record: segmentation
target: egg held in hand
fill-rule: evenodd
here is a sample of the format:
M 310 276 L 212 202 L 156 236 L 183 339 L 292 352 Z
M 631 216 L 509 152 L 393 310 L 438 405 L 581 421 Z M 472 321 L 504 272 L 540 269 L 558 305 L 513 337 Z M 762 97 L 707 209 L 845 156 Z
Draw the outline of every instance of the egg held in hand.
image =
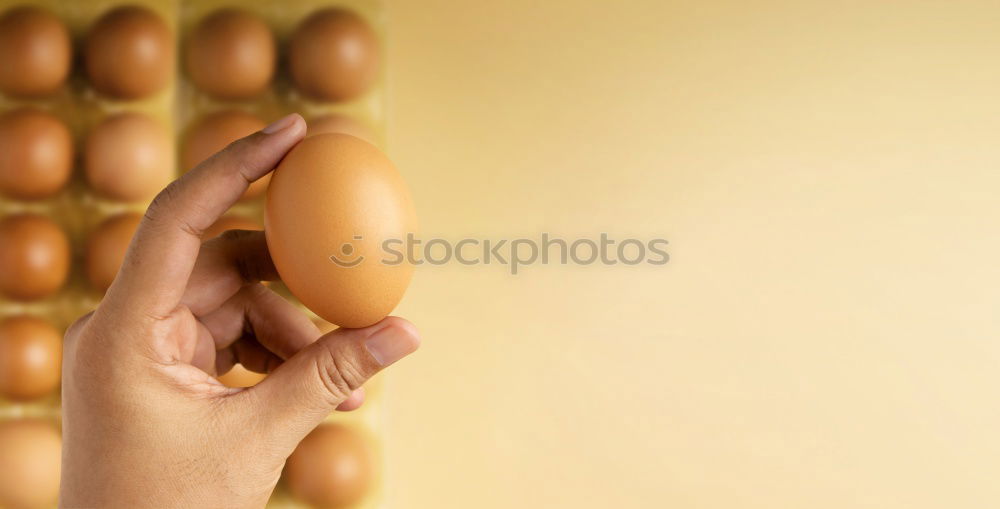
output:
M 343 327 L 358 328 L 374 324 L 390 313 L 401 299 L 411 279 L 413 266 L 384 249 L 386 241 L 396 250 L 416 228 L 415 210 L 405 182 L 387 157 L 374 146 L 353 136 L 341 134 L 322 134 L 306 138 L 289 152 L 273 173 L 267 193 L 265 230 L 268 248 L 282 281 L 303 304 L 325 320 Z

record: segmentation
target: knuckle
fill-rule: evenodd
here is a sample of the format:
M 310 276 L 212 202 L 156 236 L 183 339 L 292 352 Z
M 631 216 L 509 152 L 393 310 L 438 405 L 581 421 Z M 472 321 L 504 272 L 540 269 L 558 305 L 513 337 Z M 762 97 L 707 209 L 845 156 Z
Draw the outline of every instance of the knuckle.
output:
M 349 386 L 345 378 L 341 375 L 332 362 L 325 363 L 317 362 L 318 375 L 327 396 L 329 397 L 330 403 L 336 403 L 345 399 L 349 393 Z
M 219 152 L 219 156 L 225 160 L 226 164 L 230 164 L 237 172 L 249 185 L 253 180 L 250 176 L 257 172 L 254 166 L 254 158 L 247 155 L 254 153 L 259 144 L 259 138 L 255 133 L 232 142 Z
M 178 192 L 178 179 L 169 184 L 156 195 L 146 210 L 145 217 L 150 220 L 156 220 L 165 213 L 169 211 L 173 202 L 176 201 Z
M 64 336 L 64 341 L 68 342 L 74 340 L 76 336 L 78 336 L 81 330 L 90 320 L 94 313 L 94 311 L 90 311 L 77 319 L 66 329 Z
M 361 386 L 365 379 L 363 372 L 356 363 L 345 357 L 340 351 L 330 346 L 325 346 L 327 350 L 326 355 L 322 356 L 322 361 L 317 363 L 318 373 L 323 387 L 331 399 L 330 403 L 338 403 L 348 398 L 352 392 Z
M 347 357 L 342 356 L 333 358 L 334 364 L 341 376 L 346 382 L 348 390 L 345 395 L 349 396 L 355 390 L 362 386 L 366 378 L 358 363 Z
M 180 199 L 182 188 L 181 180 L 175 180 L 157 194 L 146 210 L 144 220 L 155 228 L 168 228 L 167 224 L 172 224 L 191 235 L 200 237 L 205 228 L 191 223 L 187 218 L 190 216 L 199 217 L 203 215 L 199 209 L 194 215 L 183 209 L 176 204 Z

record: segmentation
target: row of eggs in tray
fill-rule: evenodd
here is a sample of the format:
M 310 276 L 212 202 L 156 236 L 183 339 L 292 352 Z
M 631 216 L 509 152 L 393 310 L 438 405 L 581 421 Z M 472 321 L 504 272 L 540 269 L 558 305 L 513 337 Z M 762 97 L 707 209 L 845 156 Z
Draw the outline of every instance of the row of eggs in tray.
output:
M 152 116 L 139 112 L 123 112 L 108 116 L 90 130 L 83 141 L 81 162 L 85 180 L 96 195 L 112 201 L 139 202 L 148 200 L 174 178 L 175 166 L 172 137 L 165 127 Z M 0 115 L 0 195 L 12 200 L 35 201 L 54 197 L 69 185 L 74 165 L 75 151 L 73 137 L 69 128 L 58 116 L 34 107 L 17 108 Z M 264 128 L 266 122 L 254 114 L 236 109 L 228 109 L 207 114 L 189 127 L 182 141 L 181 165 L 185 170 L 193 167 L 231 142 Z M 309 134 L 336 132 L 350 134 L 376 144 L 376 135 L 368 125 L 342 114 L 330 113 L 309 120 Z M 254 183 L 243 198 L 250 199 L 260 196 L 266 187 L 268 179 L 264 178 Z
M 167 22 L 152 10 L 141 6 L 127 5 L 112 9 L 101 16 L 87 31 L 82 50 L 85 74 L 97 93 L 116 99 L 133 100 L 149 97 L 162 90 L 173 78 L 174 40 Z M 319 10 L 306 17 L 293 32 L 287 44 L 287 68 L 294 86 L 301 94 L 316 100 L 338 102 L 356 98 L 368 90 L 377 79 L 380 64 L 378 36 L 364 19 L 349 10 L 335 7 Z M 220 100 L 244 100 L 256 98 L 267 89 L 274 75 L 278 58 L 274 33 L 262 18 L 246 10 L 226 8 L 214 12 L 203 18 L 191 32 L 185 45 L 183 59 L 188 76 L 200 91 Z M 71 37 L 66 25 L 51 12 L 35 6 L 20 6 L 7 11 L 0 18 L 0 92 L 15 98 L 34 98 L 50 96 L 61 90 L 70 73 L 73 57 Z
M 171 138 L 153 119 L 140 113 L 121 113 L 109 117 L 92 131 L 84 144 L 83 167 L 87 182 L 96 195 L 115 200 L 139 202 L 150 199 L 174 177 Z M 23 108 L 0 115 L 0 193 L 8 198 L 27 200 L 50 198 L 63 190 L 69 182 L 73 164 L 73 143 L 68 131 L 56 117 L 39 110 Z M 32 212 L 8 214 L 0 220 L 0 297 L 21 301 L 31 301 L 49 297 L 61 289 L 67 279 L 71 259 L 69 239 L 63 229 L 48 216 Z M 238 110 L 225 110 L 208 114 L 190 128 L 182 144 L 181 159 L 185 168 L 191 168 L 232 141 L 264 128 L 265 121 L 250 113 Z M 86 274 L 96 290 L 104 292 L 116 273 L 128 241 L 140 218 L 139 214 L 123 213 L 106 220 L 92 231 L 87 244 Z M 365 125 L 341 114 L 328 114 L 310 121 L 309 134 L 328 132 L 346 133 L 374 142 L 375 134 Z M 225 219 L 212 232 L 233 228 L 260 229 L 248 219 L 233 216 Z M 250 186 L 243 198 L 252 199 L 262 195 L 268 180 L 265 176 Z

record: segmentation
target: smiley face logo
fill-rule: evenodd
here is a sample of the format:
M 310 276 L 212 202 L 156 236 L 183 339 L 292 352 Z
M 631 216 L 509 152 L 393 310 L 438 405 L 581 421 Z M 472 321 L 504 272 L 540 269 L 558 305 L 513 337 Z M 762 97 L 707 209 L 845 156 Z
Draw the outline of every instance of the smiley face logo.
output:
M 343 244 L 340 249 L 341 255 L 334 254 L 329 257 L 332 262 L 341 267 L 350 268 L 354 267 L 360 264 L 365 258 L 364 256 L 360 256 L 350 261 L 350 257 L 354 254 L 355 250 L 353 243 L 349 242 Z M 363 236 L 355 235 L 352 240 L 362 240 Z M 341 258 L 342 255 L 344 259 Z

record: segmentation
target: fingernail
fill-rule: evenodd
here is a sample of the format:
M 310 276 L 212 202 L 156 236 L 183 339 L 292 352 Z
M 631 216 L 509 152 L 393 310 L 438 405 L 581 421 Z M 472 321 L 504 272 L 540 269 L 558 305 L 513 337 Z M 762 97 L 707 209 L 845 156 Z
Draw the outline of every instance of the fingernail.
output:
M 292 125 L 294 122 L 297 115 L 295 114 L 290 114 L 279 119 L 262 129 L 262 132 L 266 134 L 272 134 L 282 130 Z
M 377 331 L 365 341 L 365 346 L 374 359 L 382 366 L 390 365 L 416 350 L 419 340 L 415 333 L 402 327 L 388 326 Z

